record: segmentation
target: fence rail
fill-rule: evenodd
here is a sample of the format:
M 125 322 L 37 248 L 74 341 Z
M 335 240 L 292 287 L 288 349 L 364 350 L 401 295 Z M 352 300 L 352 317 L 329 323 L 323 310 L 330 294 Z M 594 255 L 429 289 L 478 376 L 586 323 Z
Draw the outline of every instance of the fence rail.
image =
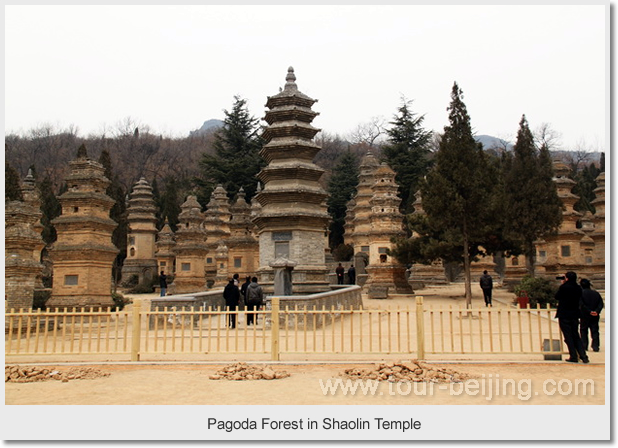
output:
M 6 313 L 5 353 L 7 358 L 38 355 L 60 358 L 64 355 L 119 355 L 135 361 L 156 356 L 173 357 L 177 355 L 259 355 L 278 360 L 284 355 L 308 355 L 337 354 L 342 356 L 399 354 L 414 355 L 422 360 L 428 355 L 466 355 L 561 354 L 553 341 L 560 340 L 560 330 L 552 315 L 555 311 L 549 308 L 439 308 L 425 307 L 422 297 L 416 297 L 416 307 L 388 309 L 286 308 L 279 308 L 279 297 L 272 297 L 270 308 L 251 312 L 214 308 L 168 308 L 142 309 L 140 301 L 135 301 L 131 310 L 115 311 L 109 309 L 87 310 L 74 308 L 54 311 L 12 310 Z M 254 325 L 247 325 L 250 314 L 254 314 Z M 235 328 L 230 328 L 231 318 L 236 320 Z

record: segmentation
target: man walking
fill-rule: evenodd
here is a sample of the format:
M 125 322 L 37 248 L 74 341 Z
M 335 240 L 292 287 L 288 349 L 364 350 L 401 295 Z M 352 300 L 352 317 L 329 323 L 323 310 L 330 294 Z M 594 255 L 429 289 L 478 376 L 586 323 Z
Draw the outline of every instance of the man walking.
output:
M 569 271 L 562 278 L 562 283 L 555 296 L 558 303 L 556 316 L 559 321 L 559 326 L 563 334 L 565 342 L 569 351 L 569 357 L 566 362 L 578 363 L 578 357 L 584 363 L 588 363 L 589 359 L 582 343 L 579 332 L 579 325 L 580 311 L 579 307 L 582 294 L 582 289 L 577 283 L 577 276 L 575 272 Z
M 489 275 L 487 270 L 483 270 L 483 274 L 480 278 L 480 286 L 482 290 L 486 306 L 492 306 L 492 292 L 493 284 L 491 275 Z
M 591 282 L 587 279 L 581 279 L 580 284 L 582 291 L 582 295 L 580 305 L 581 312 L 580 329 L 580 335 L 584 349 L 588 350 L 588 332 L 590 331 L 592 341 L 591 345 L 594 352 L 599 352 L 600 346 L 599 327 L 600 313 L 604 306 L 603 300 L 600 294 L 591 288 Z

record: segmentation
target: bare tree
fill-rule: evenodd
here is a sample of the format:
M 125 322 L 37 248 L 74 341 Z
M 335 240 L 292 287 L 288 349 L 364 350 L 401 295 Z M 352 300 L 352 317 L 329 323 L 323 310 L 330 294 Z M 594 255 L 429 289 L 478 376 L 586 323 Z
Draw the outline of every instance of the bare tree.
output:
M 560 149 L 562 144 L 561 141 L 562 134 L 556 130 L 548 123 L 543 123 L 535 129 L 533 134 L 534 140 L 537 147 L 545 147 L 550 151 L 554 151 Z
M 371 118 L 369 122 L 358 124 L 356 128 L 349 135 L 350 142 L 356 144 L 365 144 L 372 147 L 382 139 L 379 138 L 385 134 L 385 117 L 377 116 Z

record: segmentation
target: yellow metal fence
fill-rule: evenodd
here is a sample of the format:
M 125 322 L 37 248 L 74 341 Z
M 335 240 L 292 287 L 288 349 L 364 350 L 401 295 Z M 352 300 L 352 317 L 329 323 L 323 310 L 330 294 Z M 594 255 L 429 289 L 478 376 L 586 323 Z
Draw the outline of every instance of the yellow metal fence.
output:
M 412 355 L 423 360 L 428 355 L 487 355 L 491 360 L 497 355 L 562 353 L 562 342 L 558 349 L 547 341 L 560 340 L 560 331 L 553 317 L 554 310 L 548 308 L 520 309 L 508 307 L 492 308 L 426 308 L 421 297 L 416 297 L 415 307 L 388 309 L 322 309 L 279 308 L 279 298 L 273 297 L 269 309 L 255 312 L 188 308 L 143 309 L 139 299 L 130 310 L 116 311 L 109 309 L 85 310 L 76 308 L 52 311 L 12 310 L 6 313 L 5 358 L 39 355 L 61 360 L 63 356 L 110 355 L 134 361 L 157 358 L 174 359 L 179 355 L 228 355 L 265 356 L 276 361 L 287 355 L 335 355 L 341 359 L 349 359 L 355 355 L 378 355 L 393 354 Z M 236 326 L 230 329 L 230 317 L 235 316 Z M 254 325 L 248 325 L 249 314 L 254 314 Z

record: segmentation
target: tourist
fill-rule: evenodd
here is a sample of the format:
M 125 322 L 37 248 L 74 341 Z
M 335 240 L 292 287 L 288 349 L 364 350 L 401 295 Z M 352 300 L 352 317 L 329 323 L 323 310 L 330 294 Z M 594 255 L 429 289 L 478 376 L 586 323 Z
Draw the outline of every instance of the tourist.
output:
M 344 278 L 345 270 L 340 262 L 339 264 L 335 271 L 336 273 L 337 279 L 337 283 L 340 284 L 344 284 Z
M 226 308 L 229 313 L 228 326 L 231 328 L 235 328 L 236 324 L 236 311 L 239 303 L 240 293 L 239 289 L 234 285 L 234 279 L 231 279 L 224 289 L 223 293 L 223 297 L 226 304 Z
M 353 265 L 352 264 L 348 270 L 349 285 L 350 284 L 354 285 L 355 284 L 356 274 L 355 269 Z
M 246 303 L 246 292 L 248 287 L 251 282 L 251 276 L 246 276 L 246 280 L 245 281 L 241 286 L 240 290 L 241 298 L 241 303 L 242 301 L 245 305 Z
M 577 276 L 575 272 L 569 271 L 563 276 L 557 278 L 563 281 L 555 296 L 558 303 L 556 316 L 559 322 L 559 326 L 563 334 L 565 342 L 569 351 L 569 357 L 566 362 L 578 363 L 578 357 L 584 363 L 588 363 L 589 359 L 582 343 L 579 332 L 579 325 L 580 311 L 579 306 L 582 295 L 582 289 L 577 283 Z
M 238 288 L 240 287 L 239 276 L 238 272 L 237 274 L 236 272 L 233 276 L 234 285 Z
M 483 270 L 483 274 L 480 278 L 480 286 L 482 290 L 486 306 L 492 306 L 492 292 L 493 284 L 491 275 L 489 275 L 487 270 Z
M 245 300 L 247 307 L 248 314 L 247 315 L 247 325 L 257 324 L 257 314 L 252 311 L 257 310 L 263 305 L 264 297 L 263 291 L 261 286 L 257 282 L 257 277 L 251 277 L 251 283 L 247 287 Z
M 591 288 L 591 282 L 584 278 L 579 281 L 582 289 L 582 295 L 580 303 L 581 314 L 580 325 L 580 335 L 584 349 L 588 351 L 588 331 L 590 331 L 591 337 L 591 347 L 594 352 L 599 352 L 600 346 L 599 327 L 600 313 L 604 306 L 603 300 L 600 294 Z
M 159 277 L 160 291 L 160 296 L 162 297 L 166 296 L 167 284 L 167 277 L 164 272 L 163 269 L 160 273 Z

